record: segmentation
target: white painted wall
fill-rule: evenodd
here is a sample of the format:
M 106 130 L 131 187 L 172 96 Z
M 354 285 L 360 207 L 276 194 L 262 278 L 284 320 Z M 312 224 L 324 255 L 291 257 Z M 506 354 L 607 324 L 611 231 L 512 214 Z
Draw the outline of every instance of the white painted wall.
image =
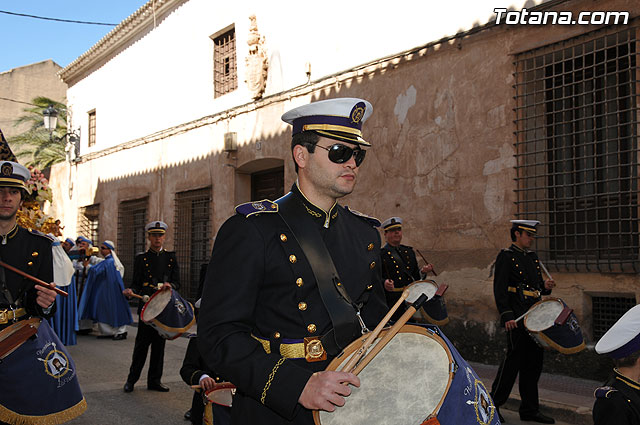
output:
M 305 84 L 307 80 L 305 63 L 311 63 L 311 79 L 315 80 L 391 54 L 397 53 L 485 23 L 494 18 L 493 8 L 511 6 L 515 0 L 472 0 L 459 1 L 407 0 L 391 3 L 379 1 L 353 2 L 334 0 L 312 3 L 289 0 L 270 1 L 250 0 L 227 2 L 204 0 L 190 0 L 179 7 L 150 32 L 100 68 L 69 88 L 68 97 L 73 127 L 82 129 L 82 154 L 103 149 L 242 104 L 252 102 L 245 84 L 245 57 L 248 52 L 249 16 L 255 13 L 260 34 L 265 36 L 267 53 L 270 61 L 268 83 L 265 96 Z M 213 98 L 213 43 L 209 36 L 234 23 L 236 31 L 238 74 L 238 90 L 217 99 Z M 97 144 L 88 149 L 88 112 L 94 109 L 97 113 Z M 525 0 L 516 0 L 520 9 Z

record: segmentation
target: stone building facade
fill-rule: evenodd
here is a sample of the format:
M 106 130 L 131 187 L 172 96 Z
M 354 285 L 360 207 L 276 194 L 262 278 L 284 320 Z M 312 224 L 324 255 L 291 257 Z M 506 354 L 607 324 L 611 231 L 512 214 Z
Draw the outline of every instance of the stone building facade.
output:
M 492 264 L 499 249 L 509 246 L 509 219 L 528 218 L 543 221 L 536 247 L 559 287 L 553 292 L 575 310 L 589 345 L 639 297 L 638 164 L 638 46 L 640 5 L 621 0 L 572 0 L 517 4 L 550 17 L 589 11 L 600 20 L 600 11 L 628 11 L 628 22 L 593 25 L 552 25 L 496 24 L 495 20 L 470 21 L 463 29 L 442 27 L 418 43 L 403 47 L 399 36 L 397 54 L 375 50 L 366 39 L 380 24 L 372 20 L 366 27 L 347 28 L 335 39 L 324 26 L 313 36 L 297 27 L 289 28 L 256 2 L 254 21 L 237 9 L 215 17 L 207 1 L 151 1 L 59 74 L 67 84 L 72 126 L 82 128 L 81 155 L 75 161 L 54 166 L 52 181 L 56 195 L 53 214 L 61 217 L 69 230 L 118 241 L 120 258 L 130 265 L 135 251 L 145 248 L 141 225 L 155 218 L 170 223 L 168 245 L 179 253 L 187 297 L 193 297 L 200 265 L 207 260 L 216 231 L 238 203 L 282 195 L 296 179 L 290 156 L 290 130 L 279 117 L 293 106 L 335 97 L 366 97 L 374 106 L 374 114 L 364 127 L 365 139 L 373 141 L 354 192 L 342 203 L 377 217 L 402 216 L 406 243 L 415 247 L 436 266 L 438 283 L 447 283 L 446 303 L 452 321 L 445 330 L 469 359 L 494 361 L 502 344 L 492 290 Z M 266 73 L 249 70 L 247 41 L 264 37 Z M 264 93 L 256 99 L 244 78 L 263 75 Z M 478 2 L 490 13 L 497 2 Z M 430 19 L 448 21 L 434 11 Z M 358 50 L 354 58 L 340 49 Z
M 60 79 L 57 74 L 62 68 L 50 59 L 45 61 L 14 68 L 0 73 L 0 91 L 2 99 L 0 99 L 0 128 L 8 139 L 27 130 L 30 126 L 25 123 L 20 126 L 14 127 L 15 120 L 25 114 L 24 109 L 29 108 L 32 99 L 38 96 L 43 96 L 61 102 L 65 101 L 67 86 Z

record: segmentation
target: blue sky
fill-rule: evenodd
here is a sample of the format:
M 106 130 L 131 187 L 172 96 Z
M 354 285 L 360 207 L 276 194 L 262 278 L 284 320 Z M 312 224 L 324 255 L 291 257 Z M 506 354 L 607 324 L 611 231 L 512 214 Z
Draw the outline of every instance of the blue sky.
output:
M 78 24 L 37 19 L 0 13 L 0 72 L 49 59 L 64 67 L 82 54 L 115 27 L 111 26 Z M 0 0 L 0 11 L 4 11 L 60 19 L 118 24 L 129 16 L 147 2 L 147 0 Z

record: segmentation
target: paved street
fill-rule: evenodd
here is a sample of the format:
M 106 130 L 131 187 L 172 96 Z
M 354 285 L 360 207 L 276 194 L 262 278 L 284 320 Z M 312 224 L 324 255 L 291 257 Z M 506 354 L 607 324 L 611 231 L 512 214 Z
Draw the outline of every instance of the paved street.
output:
M 78 375 L 88 406 L 87 410 L 83 415 L 68 423 L 76 425 L 143 425 L 188 424 L 183 418 L 184 412 L 190 408 L 192 391 L 180 378 L 179 373 L 188 340 L 182 337 L 166 343 L 163 380 L 171 389 L 167 394 L 146 390 L 146 379 L 148 360 L 133 393 L 124 393 L 122 389 L 128 373 L 137 327 L 128 327 L 128 339 L 120 341 L 114 341 L 110 339 L 98 339 L 92 335 L 79 335 L 77 345 L 68 347 L 69 351 L 75 362 Z
M 183 338 L 166 342 L 163 382 L 172 388 L 170 392 L 162 393 L 146 390 L 146 364 L 140 379 L 132 393 L 124 393 L 122 389 L 127 376 L 137 328 L 129 327 L 127 340 L 115 341 L 108 339 L 98 339 L 92 335 L 79 335 L 77 345 L 68 348 L 75 362 L 79 379 L 89 408 L 83 415 L 69 423 L 75 425 L 143 425 L 188 424 L 183 418 L 184 412 L 190 408 L 192 391 L 180 378 L 179 373 L 188 340 Z M 524 422 L 520 420 L 517 412 L 503 409 L 502 413 L 508 424 L 533 424 L 533 422 Z M 569 422 L 555 422 L 559 425 L 569 425 Z M 376 421 L 368 420 L 372 425 Z

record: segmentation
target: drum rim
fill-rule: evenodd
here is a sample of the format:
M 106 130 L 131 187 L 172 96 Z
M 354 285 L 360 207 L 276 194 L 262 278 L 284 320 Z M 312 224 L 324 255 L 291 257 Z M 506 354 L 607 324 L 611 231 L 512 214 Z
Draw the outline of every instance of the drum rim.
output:
M 164 309 L 159 312 L 161 313 L 156 314 L 154 317 L 147 320 L 144 315 L 146 311 L 147 307 L 151 301 L 153 299 L 161 294 L 165 291 L 170 291 L 170 299 L 173 293 L 173 288 L 167 288 L 169 289 L 158 290 L 153 294 L 150 297 L 148 301 L 144 304 L 140 313 L 140 319 L 146 323 L 148 323 L 152 321 L 160 314 L 161 314 Z
M 404 324 L 397 333 L 417 333 L 429 337 L 439 344 L 444 350 L 449 360 L 449 365 L 456 362 L 444 339 L 438 334 L 423 327 L 409 324 Z M 367 337 L 368 332 L 352 342 L 345 348 L 341 354 L 333 358 L 329 364 L 324 370 L 327 371 L 333 371 L 343 363 L 342 358 L 356 351 L 361 345 L 363 340 Z M 444 402 L 453 382 L 454 374 L 451 367 L 449 367 L 448 380 L 444 393 L 434 409 L 428 414 L 427 418 L 436 417 Z M 320 410 L 313 410 L 313 418 L 315 425 L 322 425 L 320 421 Z M 381 338 L 389 329 L 387 326 L 380 334 L 377 339 Z
M 561 298 L 555 297 L 547 297 L 538 301 L 530 307 L 529 311 L 532 311 L 540 305 L 546 302 L 553 301 L 561 302 L 559 303 L 564 306 L 563 308 L 567 306 Z M 540 333 L 554 326 L 554 322 L 551 323 L 551 325 L 543 329 L 537 331 L 535 330 L 530 330 L 527 326 L 527 321 L 529 317 L 528 313 L 523 320 L 523 324 L 525 328 L 528 332 L 535 333 Z M 554 320 L 555 322 L 555 317 Z

